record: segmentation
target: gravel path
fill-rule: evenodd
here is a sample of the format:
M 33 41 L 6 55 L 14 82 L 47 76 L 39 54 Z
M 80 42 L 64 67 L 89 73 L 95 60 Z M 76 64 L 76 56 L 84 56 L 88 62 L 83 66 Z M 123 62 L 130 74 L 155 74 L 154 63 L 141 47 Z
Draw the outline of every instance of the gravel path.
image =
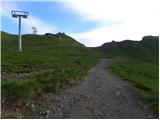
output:
M 71 119 L 77 118 L 77 119 L 81 118 L 85 119 L 86 118 L 90 119 L 90 118 L 94 119 L 95 118 L 130 118 L 157 118 L 157 116 L 153 114 L 147 104 L 142 101 L 136 93 L 127 82 L 122 80 L 118 77 L 112 74 L 107 68 L 111 61 L 110 59 L 101 59 L 100 63 L 98 64 L 90 70 L 82 83 L 67 90 L 63 93 L 59 95 L 48 94 L 44 95 L 42 99 L 40 100 L 36 100 L 38 101 L 34 107 L 33 105 L 33 109 L 32 114 L 34 113 L 34 117 L 33 115 L 29 115 L 29 118 L 73 118 Z M 42 101 L 46 101 L 42 104 Z M 28 118 L 28 114 L 26 117 Z M 39 111 L 36 110 L 39 109 Z M 41 110 L 40 108 L 41 105 Z M 45 105 L 45 110 L 44 108 Z

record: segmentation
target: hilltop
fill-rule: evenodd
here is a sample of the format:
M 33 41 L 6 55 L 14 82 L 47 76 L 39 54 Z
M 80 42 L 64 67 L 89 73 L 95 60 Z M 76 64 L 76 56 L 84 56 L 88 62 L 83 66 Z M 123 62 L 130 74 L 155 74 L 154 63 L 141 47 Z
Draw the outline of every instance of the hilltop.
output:
M 137 41 L 127 40 L 121 42 L 117 42 L 113 41 L 109 43 L 106 43 L 99 47 L 93 48 L 87 48 L 82 44 L 78 42 L 73 38 L 69 36 L 64 33 L 56 33 L 58 34 L 47 33 L 43 35 L 28 34 L 22 35 L 23 47 L 23 52 L 18 52 L 18 35 L 10 34 L 5 32 L 1 32 L 1 47 L 2 52 L 1 56 L 2 60 L 1 64 L 2 72 L 1 86 L 2 90 L 2 117 L 19 116 L 14 114 L 21 113 L 14 110 L 16 109 L 22 109 L 26 112 L 32 113 L 34 117 L 32 104 L 38 102 L 34 98 L 38 99 L 50 93 L 56 95 L 61 92 L 67 88 L 78 84 L 83 81 L 88 72 L 92 67 L 98 63 L 99 59 L 104 58 L 110 57 L 113 61 L 109 67 L 110 68 L 109 73 L 112 72 L 117 75 L 121 77 L 121 79 L 129 81 L 133 88 L 140 96 L 151 104 L 154 110 L 158 111 L 158 97 L 159 93 L 158 74 L 158 69 L 159 39 L 157 36 L 147 36 L 143 37 L 141 41 Z M 90 84 L 101 85 L 105 88 L 109 90 L 103 83 L 99 83 L 99 79 L 96 78 L 97 76 L 101 77 L 106 76 L 106 64 L 100 66 L 105 68 L 102 75 L 96 72 L 93 72 L 94 75 L 89 78 L 97 80 L 96 84 L 90 81 Z M 17 104 L 19 106 L 28 106 L 25 108 L 17 108 Z M 46 105 L 46 102 L 43 99 L 43 104 Z M 109 79 L 107 77 L 107 80 L 114 81 Z M 107 84 L 106 79 L 103 79 Z M 97 94 L 93 91 L 90 91 L 95 94 Z M 50 103 L 47 103 L 51 108 Z M 100 68 L 97 67 L 99 72 Z M 85 90 L 90 88 L 86 87 Z M 97 86 L 95 89 L 99 89 Z M 37 113 L 39 118 L 39 111 L 38 113 Z M 37 110 L 44 109 L 41 108 Z M 95 75 L 96 77 L 92 77 Z M 104 93 L 106 94 L 106 90 Z
M 123 79 L 129 81 L 132 85 L 136 92 L 137 91 L 142 98 L 149 102 L 154 110 L 158 111 L 159 100 L 158 96 L 159 92 L 159 75 L 158 71 L 159 65 L 159 37 L 157 36 L 144 36 L 141 41 L 126 40 L 119 42 L 111 41 L 113 42 L 105 43 L 100 47 L 92 48 L 94 49 L 105 55 L 111 56 L 115 59 L 113 63 L 110 67 L 113 73 L 117 74 L 119 76 Z
M 87 72 L 93 65 L 97 63 L 97 59 L 90 53 L 95 53 L 91 51 L 93 51 L 81 44 L 71 37 L 63 33 L 58 33 L 54 35 L 34 35 L 30 34 L 22 35 L 23 47 L 23 52 L 18 52 L 18 35 L 15 35 L 4 32 L 1 32 L 2 46 L 2 52 L 1 56 L 2 60 L 1 64 L 2 72 L 2 100 L 5 96 L 7 102 L 10 104 L 16 103 L 20 100 L 21 102 L 26 100 L 31 99 L 39 93 L 47 92 L 51 92 L 56 93 L 66 88 L 67 87 L 77 83 L 85 76 Z
M 158 63 L 159 53 L 158 48 L 159 50 L 159 37 L 157 36 L 144 36 L 141 41 L 139 41 L 125 40 L 121 42 L 117 42 L 113 41 L 108 43 L 104 43 L 102 46 L 95 48 L 97 50 L 104 53 L 114 56 L 122 56 L 131 58 L 135 59 L 142 60 L 154 63 Z
M 24 49 L 28 49 L 28 48 L 30 45 L 35 47 L 37 50 L 37 46 L 41 46 L 52 45 L 52 47 L 57 46 L 55 47 L 60 46 L 75 46 L 84 47 L 84 45 L 80 43 L 71 37 L 65 34 L 66 33 L 62 33 L 58 32 L 60 33 L 54 34 L 48 33 L 44 35 L 32 34 L 26 34 L 22 35 L 23 45 L 24 43 Z M 18 35 L 15 35 L 7 33 L 2 31 L 1 34 L 2 43 L 2 47 L 5 46 L 8 50 L 10 46 L 11 45 L 13 49 L 14 46 L 15 48 L 17 47 L 18 39 Z M 11 42 L 12 44 L 10 44 Z

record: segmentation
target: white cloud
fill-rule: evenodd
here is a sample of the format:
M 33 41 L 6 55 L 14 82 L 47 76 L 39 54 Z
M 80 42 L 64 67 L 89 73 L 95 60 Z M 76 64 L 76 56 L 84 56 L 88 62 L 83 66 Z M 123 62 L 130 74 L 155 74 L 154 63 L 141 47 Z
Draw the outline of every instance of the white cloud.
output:
M 36 26 L 38 32 L 36 33 L 40 34 L 44 34 L 48 32 L 51 33 L 55 33 L 57 31 L 56 27 L 51 25 L 52 24 L 49 24 L 34 16 L 28 16 L 28 19 L 24 19 L 23 22 L 28 30 L 29 31 L 31 32 L 32 31 L 31 28 L 32 26 Z
M 114 40 L 119 41 L 127 39 L 137 40 L 141 40 L 142 36 L 149 35 L 158 35 L 158 29 L 156 32 L 154 28 L 158 26 L 156 24 L 152 26 L 152 25 L 145 26 L 145 25 L 146 24 L 139 26 L 140 24 L 139 23 L 131 24 L 129 21 L 128 23 L 120 24 L 116 26 L 112 27 L 106 27 L 106 26 L 93 29 L 89 31 L 81 33 L 71 33 L 70 35 L 77 39 L 80 42 L 85 44 L 85 45 L 90 47 L 95 46 L 99 46 L 106 42 L 108 42 Z M 143 30 L 146 29 L 145 31 Z
M 158 6 L 159 0 L 88 0 L 84 1 L 76 0 L 71 0 L 71 2 L 69 4 L 70 9 L 77 13 L 77 14 L 81 15 L 84 20 L 93 21 L 102 21 L 104 22 L 109 19 L 110 20 L 125 20 L 132 19 L 137 16 L 140 17 L 143 15 L 155 13 L 159 10 Z
M 160 13 L 159 8 L 159 0 L 68 0 L 67 4 L 65 0 L 60 0 L 60 2 L 62 2 L 64 9 L 69 9 L 71 13 L 72 12 L 76 14 L 85 22 L 91 22 L 95 21 L 99 23 L 98 27 L 85 32 L 75 33 L 70 33 L 69 35 L 73 36 L 75 38 L 79 41 L 87 46 L 98 46 L 106 42 L 113 40 L 117 40 L 117 41 L 121 40 L 128 39 L 140 40 L 142 36 L 147 35 L 159 35 L 159 31 L 158 27 L 160 19 L 159 18 Z M 28 33 L 32 33 L 31 25 L 32 26 L 36 26 L 39 34 L 43 34 L 47 32 L 56 32 L 57 28 L 46 22 L 37 17 L 29 15 L 29 19 L 24 19 L 22 20 L 24 24 L 23 29 L 27 29 Z M 2 4 L 7 7 L 10 12 L 12 9 L 19 10 L 18 5 L 14 2 L 9 1 L 5 1 L 3 0 Z M 10 20 L 15 21 L 18 23 L 18 19 L 14 19 L 12 18 L 10 13 L 9 13 L 5 10 L 0 8 L 0 9 L 2 16 L 8 17 Z M 109 25 L 109 23 L 114 23 L 115 21 L 115 25 Z M 57 1 L 59 0 L 55 0 L 53 1 Z
M 1 16 L 3 17 L 7 17 L 9 19 L 13 21 L 11 14 L 11 11 L 14 9 L 18 10 L 18 5 L 17 7 L 14 3 L 13 5 L 13 2 L 8 2 L 10 3 L 3 1 L 1 1 L 0 4 L 0 8 Z
M 71 33 L 72 36 L 87 46 L 98 46 L 106 42 L 113 40 L 121 40 L 128 39 L 139 40 L 145 35 L 159 35 L 159 31 L 158 27 L 160 19 L 159 18 L 160 11 L 159 10 L 159 0 L 97 0 L 77 1 L 71 1 L 73 2 L 69 3 L 68 8 L 73 12 L 77 14 L 85 21 L 96 21 L 103 25 L 101 26 L 93 29 L 86 32 L 78 33 Z M 110 21 L 121 21 L 121 23 L 113 26 L 108 26 L 107 22 L 109 22 Z
M 32 29 L 31 28 L 32 26 L 36 26 L 38 32 L 36 33 L 41 34 L 43 34 L 49 32 L 56 32 L 57 29 L 56 26 L 52 26 L 51 24 L 47 23 L 39 18 L 35 16 L 31 16 L 30 13 L 27 19 L 23 19 L 22 17 L 22 34 L 24 30 L 26 34 L 26 32 L 28 33 L 32 33 Z M 19 19 L 15 18 L 12 17 L 10 12 L 13 10 L 21 10 L 16 2 L 17 1 L 4 1 L 0 3 L 1 8 L 0 6 L 1 14 L 2 16 L 7 18 L 11 20 L 11 21 L 16 23 L 17 25 L 18 28 L 18 20 Z M 6 21 L 2 21 L 2 24 L 6 23 L 4 22 Z M 16 28 L 15 30 L 17 30 Z

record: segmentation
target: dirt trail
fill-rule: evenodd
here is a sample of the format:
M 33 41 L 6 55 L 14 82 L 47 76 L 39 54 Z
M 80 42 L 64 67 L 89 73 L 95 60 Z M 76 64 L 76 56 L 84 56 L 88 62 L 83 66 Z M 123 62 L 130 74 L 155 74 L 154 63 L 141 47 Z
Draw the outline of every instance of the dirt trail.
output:
M 98 64 L 90 70 L 82 83 L 78 85 L 71 88 L 60 95 L 53 96 L 52 94 L 44 96 L 44 98 L 40 101 L 45 101 L 45 104 L 42 105 L 46 107 L 47 108 L 43 111 L 45 112 L 39 111 L 36 110 L 40 108 L 41 104 L 42 106 L 41 102 L 37 103 L 35 107 L 34 106 L 35 111 L 33 111 L 34 115 L 35 116 L 29 115 L 30 118 L 84 118 L 82 119 L 89 118 L 87 119 L 94 118 L 156 118 L 157 116 L 153 114 L 148 105 L 141 101 L 136 92 L 132 90 L 131 86 L 125 81 L 122 80 L 118 77 L 112 74 L 107 68 L 111 61 L 110 59 L 102 59 L 99 64 Z

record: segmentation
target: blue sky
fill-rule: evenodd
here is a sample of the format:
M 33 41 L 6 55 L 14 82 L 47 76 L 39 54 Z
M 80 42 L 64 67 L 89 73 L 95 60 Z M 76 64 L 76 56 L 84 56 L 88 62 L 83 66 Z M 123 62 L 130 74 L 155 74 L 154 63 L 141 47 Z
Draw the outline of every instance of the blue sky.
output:
M 97 26 L 96 22 L 88 22 L 82 21 L 80 17 L 69 10 L 68 9 L 64 9 L 64 4 L 69 4 L 69 3 L 53 1 L 38 1 L 40 2 L 32 1 L 19 1 L 19 3 L 16 1 L 13 2 L 9 1 L 7 2 L 3 2 L 1 3 L 3 6 L 4 7 L 10 11 L 11 7 L 9 9 L 8 6 L 13 5 L 13 10 L 24 10 L 29 12 L 29 16 L 35 16 L 44 21 L 48 24 L 55 26 L 57 28 L 55 32 L 77 32 L 84 32 L 94 28 Z M 17 25 L 5 16 L 2 16 L 2 27 L 1 29 L 8 32 L 16 34 L 18 32 L 14 29 L 18 26 Z M 27 33 L 31 31 L 29 31 L 24 28 L 23 31 L 23 33 Z M 27 21 L 29 22 L 34 26 L 31 19 Z M 4 8 L 5 12 L 7 12 L 9 11 L 6 11 Z M 47 31 L 45 32 L 49 32 L 51 31 Z M 7 27 L 10 26 L 9 28 Z M 19 5 L 20 3 L 20 7 Z M 15 8 L 17 9 L 14 9 Z M 18 19 L 17 20 L 18 22 Z
M 128 39 L 140 40 L 142 36 L 147 35 L 158 35 L 159 31 L 157 27 L 160 19 L 158 17 L 160 13 L 158 6 L 159 0 L 117 0 L 119 1 L 113 0 L 84 0 L 86 1 L 80 0 L 63 0 L 33 1 L 29 0 L 17 1 L 13 1 L 2 0 L 0 5 L 1 13 L 1 30 L 5 31 L 10 33 L 17 34 L 18 30 L 18 19 L 12 17 L 10 13 L 11 10 L 25 10 L 29 12 L 29 15 L 27 19 L 22 19 L 22 33 L 24 34 L 28 33 L 32 33 L 31 26 L 36 26 L 38 33 L 36 34 L 43 34 L 48 32 L 55 33 L 60 32 L 64 32 L 87 46 L 97 46 L 101 45 L 106 42 L 114 40 L 118 41 Z

